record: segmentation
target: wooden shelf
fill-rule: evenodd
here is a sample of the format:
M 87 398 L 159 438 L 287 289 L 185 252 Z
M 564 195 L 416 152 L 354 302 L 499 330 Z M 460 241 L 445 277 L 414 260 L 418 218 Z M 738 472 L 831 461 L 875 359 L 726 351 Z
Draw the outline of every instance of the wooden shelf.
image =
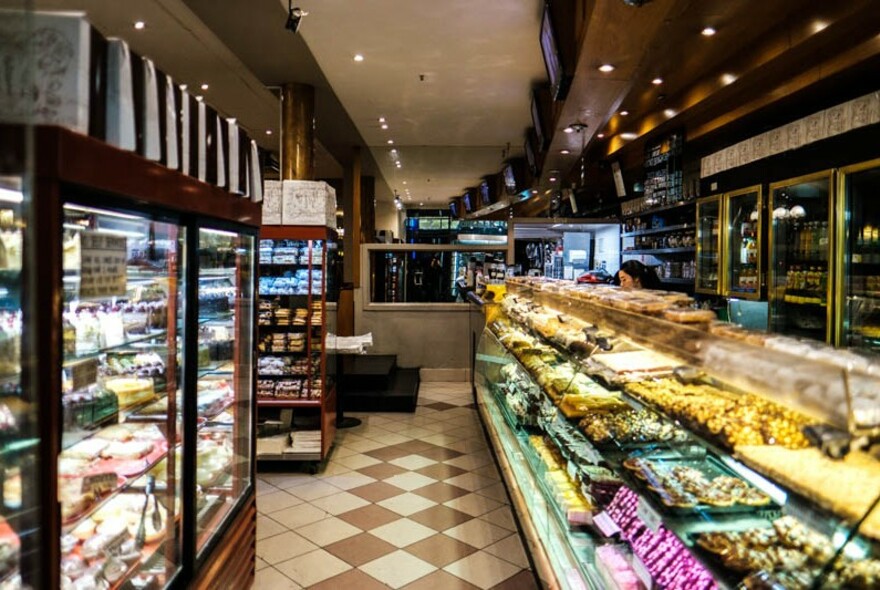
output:
M 688 201 L 683 201 L 669 205 L 666 205 L 630 214 L 621 215 L 625 219 L 647 215 L 649 215 L 660 212 L 695 205 L 696 201 L 697 200 L 693 199 Z
M 633 237 L 668 232 L 695 229 L 695 224 L 689 224 L 682 224 L 658 228 L 654 228 L 642 230 L 630 231 L 632 232 L 621 233 L 621 237 Z

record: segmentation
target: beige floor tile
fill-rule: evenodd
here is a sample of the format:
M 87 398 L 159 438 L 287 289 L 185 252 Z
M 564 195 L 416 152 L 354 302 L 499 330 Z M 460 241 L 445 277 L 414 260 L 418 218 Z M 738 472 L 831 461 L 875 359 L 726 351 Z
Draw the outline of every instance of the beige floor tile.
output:
M 379 460 L 364 454 L 357 453 L 357 454 L 335 459 L 335 461 L 351 470 L 356 470 L 380 463 Z
M 352 471 L 347 473 L 332 476 L 324 478 L 324 482 L 343 490 L 348 490 L 369 484 L 377 481 L 373 478 L 356 471 Z
M 483 589 L 491 588 L 521 571 L 518 567 L 483 551 L 480 551 L 442 568 L 447 572 L 459 577 Z
M 497 480 L 483 477 L 472 472 L 467 472 L 460 475 L 445 479 L 445 483 L 466 489 L 473 492 L 497 483 Z
M 394 445 L 406 442 L 412 439 L 402 435 L 389 432 L 389 433 L 378 436 L 372 437 L 372 439 L 383 444 L 387 446 Z
M 361 530 L 345 521 L 334 517 L 330 517 L 298 528 L 296 532 L 316 545 L 323 547 L 344 539 L 360 534 Z
M 255 570 L 258 571 L 267 567 L 270 567 L 270 565 L 259 557 L 255 557 Z
M 317 546 L 295 532 L 289 531 L 257 542 L 256 549 L 256 554 L 268 564 L 273 565 L 312 551 L 318 548 Z
M 258 477 L 255 482 L 256 494 L 257 497 L 270 493 L 274 493 L 280 490 L 269 483 Z
M 477 518 L 447 530 L 443 533 L 449 536 L 479 549 L 482 549 L 503 539 L 510 536 L 510 531 L 506 529 L 478 519 Z
M 319 498 L 331 495 L 338 493 L 343 490 L 328 483 L 329 478 L 317 479 L 317 478 L 305 483 L 288 489 L 285 491 L 305 501 L 310 502 Z
M 425 576 L 437 569 L 435 566 L 404 551 L 399 550 L 363 565 L 358 568 L 386 585 L 396 589 Z
M 366 506 L 370 503 L 362 498 L 348 492 L 342 492 L 311 501 L 312 505 L 334 516 Z
M 253 587 L 254 590 L 300 590 L 302 587 L 273 567 L 268 567 L 257 571 Z
M 445 502 L 444 505 L 466 513 L 476 517 L 499 508 L 502 504 L 487 497 L 473 493 L 453 500 Z
M 412 454 L 389 461 L 389 463 L 403 468 L 409 470 L 416 470 L 436 463 L 436 461 L 417 454 Z
M 315 479 L 311 475 L 303 473 L 260 473 L 259 478 L 268 483 L 280 489 L 286 489 L 306 483 Z
M 372 440 L 367 439 L 367 440 L 358 441 L 350 444 L 346 444 L 346 447 L 351 450 L 361 453 L 363 453 L 381 448 L 385 446 L 383 443 Z
M 328 516 L 326 512 L 314 507 L 307 503 L 304 503 L 297 506 L 276 512 L 272 514 L 272 519 L 292 530 L 304 525 L 322 520 Z
M 257 497 L 256 503 L 258 512 L 264 514 L 270 514 L 279 510 L 301 504 L 303 500 L 283 490 L 278 490 L 277 492 L 262 495 Z
M 328 462 L 320 474 L 320 477 L 325 478 L 331 476 L 343 474 L 352 471 L 352 469 L 340 463 L 336 462 Z
M 407 492 L 381 501 L 376 504 L 403 516 L 408 516 L 436 505 L 437 503 L 431 500 L 415 494 Z
M 435 483 L 435 479 L 413 472 L 409 472 L 393 476 L 384 480 L 388 484 L 393 485 L 402 489 L 409 491 Z
M 443 462 L 469 471 L 482 467 L 493 462 L 492 456 L 488 453 L 476 453 L 468 454 L 452 459 Z
M 402 548 L 436 534 L 434 530 L 404 517 L 398 520 L 374 529 L 369 533 L 399 548 Z
M 319 549 L 276 565 L 276 569 L 302 586 L 308 587 L 352 569 L 350 565 L 322 549 Z
M 484 548 L 483 550 L 493 555 L 524 569 L 529 567 L 529 562 L 521 540 L 518 534 L 514 534 L 504 539 Z
M 284 532 L 288 530 L 285 526 L 266 516 L 260 515 L 258 513 L 256 525 L 256 537 L 258 541 Z

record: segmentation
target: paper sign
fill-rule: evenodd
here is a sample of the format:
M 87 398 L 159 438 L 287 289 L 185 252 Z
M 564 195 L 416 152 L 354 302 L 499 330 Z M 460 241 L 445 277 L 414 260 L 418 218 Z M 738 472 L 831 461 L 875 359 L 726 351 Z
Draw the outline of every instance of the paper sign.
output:
M 654 532 L 658 532 L 663 522 L 662 516 L 643 498 L 640 497 L 638 503 L 637 512 L 638 517 L 645 523 L 648 528 Z
M 613 520 L 605 511 L 603 511 L 594 516 L 593 521 L 594 525 L 599 529 L 601 533 L 607 537 L 610 537 L 622 531 Z
M 70 367 L 72 385 L 73 391 L 78 391 L 87 387 L 97 382 L 98 368 L 98 359 L 91 359 L 75 364 Z
M 82 493 L 87 494 L 92 493 L 98 496 L 115 490 L 118 484 L 118 477 L 116 473 L 112 472 L 108 473 L 102 473 L 85 476 L 82 481 Z
M 632 564 L 633 571 L 642 583 L 646 590 L 652 590 L 652 577 L 650 573 L 637 555 L 633 555 Z
M 80 298 L 99 298 L 125 295 L 127 282 L 126 277 L 127 242 L 125 237 L 116 236 L 84 230 L 81 234 L 81 269 Z

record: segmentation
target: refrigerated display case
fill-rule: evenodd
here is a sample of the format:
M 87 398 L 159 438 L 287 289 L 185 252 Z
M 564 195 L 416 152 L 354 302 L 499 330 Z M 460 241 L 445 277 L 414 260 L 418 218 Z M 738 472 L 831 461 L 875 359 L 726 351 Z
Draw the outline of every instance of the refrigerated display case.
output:
M 768 296 L 770 309 L 770 331 L 830 342 L 832 337 L 832 299 L 833 243 L 830 238 L 833 225 L 833 170 L 814 174 L 771 184 L 768 210 L 770 211 Z
M 843 168 L 839 172 L 839 184 L 837 202 L 837 273 L 836 288 L 837 298 L 836 345 L 880 353 L 880 202 L 876 199 L 880 191 L 880 159 Z
M 699 200 L 696 205 L 696 217 L 697 221 L 696 234 L 696 292 L 706 294 L 715 295 L 720 294 L 722 286 L 723 252 L 721 245 L 722 209 L 721 196 L 713 196 Z
M 37 426 L 40 444 L 38 461 L 3 463 L 4 511 L 20 485 L 21 505 L 32 504 L 40 510 L 38 553 L 42 587 L 111 588 L 218 587 L 221 583 L 247 588 L 253 579 L 255 558 L 254 417 L 255 242 L 261 206 L 117 148 L 57 127 L 37 127 L 34 136 L 36 169 L 33 239 L 39 242 L 39 263 L 24 271 L 34 279 L 34 312 L 30 325 L 39 361 L 39 406 L 45 409 Z M 19 127 L 2 128 L 16 154 L 24 141 Z M 39 493 L 33 489 L 35 463 L 41 464 Z M 2 175 L 22 163 L 5 160 Z
M 487 322 L 477 351 L 475 387 L 480 413 L 499 459 L 539 575 L 549 588 L 657 587 L 670 589 L 721 588 L 872 588 L 880 586 L 880 461 L 865 450 L 831 442 L 849 440 L 847 398 L 860 408 L 857 413 L 877 427 L 876 394 L 877 377 L 866 370 L 867 362 L 855 369 L 851 353 L 718 323 L 694 329 L 695 312 L 658 294 L 628 293 L 609 287 L 519 278 L 509 280 L 501 303 L 485 305 Z M 865 386 L 847 388 L 843 380 Z
M 723 291 L 725 296 L 753 300 L 760 299 L 762 270 L 761 262 L 762 242 L 762 195 L 760 186 L 735 191 L 724 195 L 724 239 L 726 258 L 722 267 L 724 271 Z
M 266 430 L 270 438 L 259 440 L 257 459 L 262 460 L 319 461 L 325 459 L 333 445 L 337 404 L 335 355 L 327 354 L 327 335 L 334 311 L 328 304 L 338 299 L 338 266 L 337 236 L 333 230 L 320 227 L 265 226 L 261 229 L 258 334 L 258 404 L 261 416 L 285 423 L 281 427 Z M 290 415 L 290 421 L 281 419 Z

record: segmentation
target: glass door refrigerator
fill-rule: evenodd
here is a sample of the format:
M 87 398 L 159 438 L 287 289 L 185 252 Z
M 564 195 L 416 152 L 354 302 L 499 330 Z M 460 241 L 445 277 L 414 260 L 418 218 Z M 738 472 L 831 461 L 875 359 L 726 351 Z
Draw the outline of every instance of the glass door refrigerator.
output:
M 838 181 L 839 186 L 837 204 L 837 266 L 836 287 L 837 297 L 835 345 L 851 347 L 873 352 L 880 352 L 880 160 L 874 160 L 840 169 Z
M 831 303 L 832 283 L 829 279 L 833 267 L 831 234 L 833 215 L 833 172 L 831 170 L 772 184 L 768 209 L 772 217 L 769 234 L 769 275 L 768 279 L 769 317 L 769 328 L 771 332 L 829 342 L 832 338 L 831 322 L 833 316 Z
M 722 263 L 721 233 L 722 207 L 721 195 L 717 195 L 702 199 L 696 203 L 696 292 L 709 295 L 717 295 L 721 293 Z
M 727 297 L 754 300 L 760 299 L 762 270 L 761 263 L 762 243 L 761 239 L 762 225 L 761 221 L 762 195 L 760 185 L 743 189 L 724 195 L 724 250 L 726 254 L 724 263 L 723 294 Z

